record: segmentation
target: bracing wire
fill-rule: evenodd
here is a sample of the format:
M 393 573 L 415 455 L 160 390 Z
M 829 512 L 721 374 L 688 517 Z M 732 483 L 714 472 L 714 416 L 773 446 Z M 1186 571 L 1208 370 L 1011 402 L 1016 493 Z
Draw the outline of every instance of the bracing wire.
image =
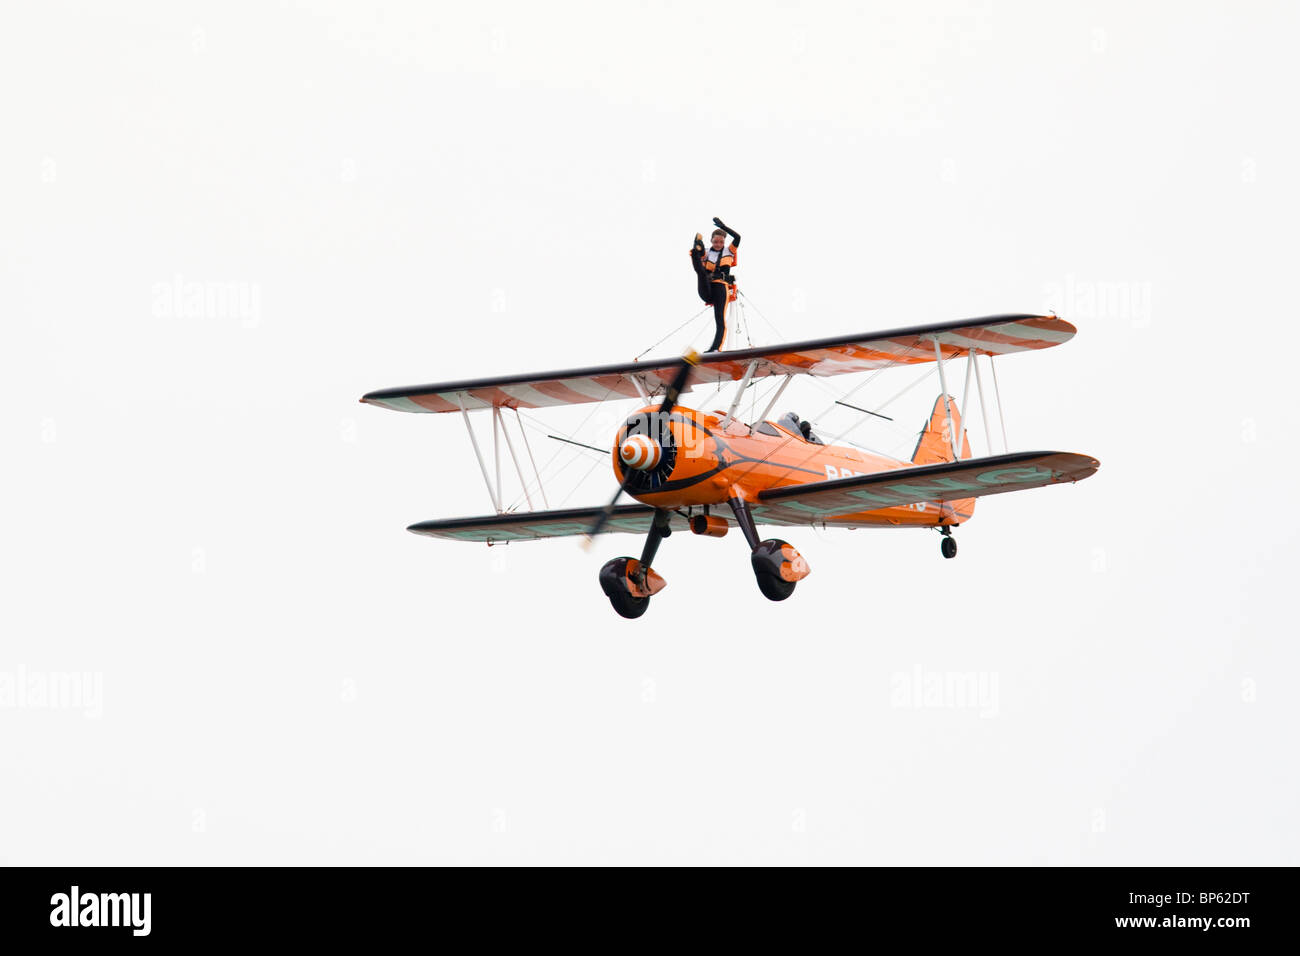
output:
M 582 458 L 583 450 L 575 450 L 565 462 L 553 471 L 556 462 L 567 449 L 562 446 L 550 456 L 539 471 L 534 464 L 535 477 L 528 481 L 506 510 L 515 511 L 530 491 L 556 479 Z M 814 386 L 833 398 L 832 403 L 810 420 L 816 421 L 833 412 L 837 402 L 843 402 L 870 384 L 884 371 L 906 363 L 893 362 L 875 369 L 861 382 L 842 394 L 815 376 L 807 376 Z M 737 308 L 738 330 L 744 337 L 749 346 L 753 347 L 748 311 L 749 306 L 779 338 L 785 338 L 780 330 L 746 294 L 738 290 Z M 524 415 L 530 426 L 539 432 L 559 432 L 571 439 L 583 429 L 597 411 L 610 400 L 625 398 L 610 388 L 571 432 L 544 425 L 530 415 Z M 638 360 L 702 317 L 711 307 L 706 306 L 635 357 Z M 881 412 L 929 377 L 932 370 L 927 368 L 922 375 L 886 400 L 875 405 L 873 412 Z M 562 506 L 605 458 L 593 462 L 560 502 Z M 829 445 L 842 441 L 868 419 L 862 418 L 828 441 Z M 751 390 L 751 422 L 757 413 L 759 387 Z M 761 460 L 766 462 L 774 453 L 794 440 L 792 436 L 787 437 Z M 898 442 L 909 441 L 915 436 L 898 426 L 892 426 L 904 437 Z M 851 441 L 854 446 L 875 454 L 886 454 Z M 756 380 L 751 385 L 760 386 L 760 382 Z M 909 350 L 920 352 L 912 345 Z
M 660 339 L 642 352 L 635 356 L 634 361 L 640 361 L 638 360 L 698 319 L 711 307 L 706 305 L 705 307 L 693 315 L 679 326 L 665 335 Z
M 842 394 L 836 389 L 815 376 L 806 376 L 813 386 L 838 401 L 844 401 L 870 384 L 885 370 L 897 367 L 900 363 L 891 363 L 877 369 L 861 382 Z M 744 292 L 739 292 L 740 296 L 745 299 L 748 304 L 778 336 L 784 337 L 780 330 Z M 880 412 L 912 387 L 909 388 L 880 404 L 875 410 Z M 911 433 L 892 423 L 888 427 L 894 429 L 898 434 L 913 437 Z M 834 410 L 833 406 L 814 417 L 814 421 Z M 927 378 L 928 374 L 913 384 L 917 384 Z M 919 351 L 912 347 L 911 351 Z
M 529 480 L 526 484 L 527 490 L 540 489 L 546 481 L 556 479 L 576 461 L 581 460 L 582 452 L 577 450 L 552 474 L 551 469 L 557 458 L 569 448 L 561 446 L 546 460 L 536 478 Z M 599 409 L 605 405 L 615 393 L 611 387 L 600 401 L 595 402 L 579 424 L 570 432 L 551 426 L 545 426 L 530 414 L 524 414 L 516 409 L 531 426 L 540 433 L 559 432 L 571 440 L 581 430 Z M 521 490 L 506 510 L 513 511 L 526 499 L 526 492 Z
M 774 323 L 769 320 L 763 312 L 755 305 L 750 297 L 742 291 L 738 289 L 738 305 L 742 298 L 748 305 L 753 307 L 754 310 L 762 319 L 777 335 L 781 339 L 785 338 L 784 334 L 778 329 Z
M 875 411 L 879 412 L 921 382 L 929 378 L 930 370 L 927 368 L 922 375 L 905 388 L 884 403 L 878 405 Z M 793 436 L 787 436 L 783 441 L 772 449 L 758 462 L 751 466 L 749 470 L 769 460 L 773 454 L 794 441 Z M 864 417 L 828 441 L 827 444 L 835 444 L 860 426 L 868 418 Z M 815 420 L 828 414 L 834 407 L 834 402 L 812 419 Z M 850 391 L 845 397 L 854 393 L 867 383 L 863 382 Z M 816 455 L 817 451 L 813 448 L 805 461 L 809 460 Z M 805 462 L 801 462 L 797 465 L 792 465 L 791 469 L 797 468 Z M 908 350 L 919 351 L 913 346 L 907 346 Z M 877 370 L 877 374 L 885 368 L 890 366 L 885 366 Z

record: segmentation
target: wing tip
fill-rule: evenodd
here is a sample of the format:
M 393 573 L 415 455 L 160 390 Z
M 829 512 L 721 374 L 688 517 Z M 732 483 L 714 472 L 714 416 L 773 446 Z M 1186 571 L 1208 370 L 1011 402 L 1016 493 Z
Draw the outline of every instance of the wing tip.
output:
M 1066 336 L 1067 338 L 1061 342 L 1054 344 L 1062 344 L 1075 336 L 1078 332 L 1078 328 L 1075 324 L 1064 318 L 1054 313 L 1050 313 L 1043 315 L 1037 315 L 1031 316 L 1034 320 L 1048 322 L 1052 323 L 1053 330 Z

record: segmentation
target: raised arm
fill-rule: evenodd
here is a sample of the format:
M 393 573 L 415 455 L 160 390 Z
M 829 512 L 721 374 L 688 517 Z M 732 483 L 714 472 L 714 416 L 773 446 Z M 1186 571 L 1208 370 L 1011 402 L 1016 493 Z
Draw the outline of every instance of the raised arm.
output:
M 738 247 L 741 238 L 740 234 L 730 227 L 726 226 L 718 217 L 714 217 L 712 222 L 719 228 L 727 232 L 732 238 L 731 246 Z

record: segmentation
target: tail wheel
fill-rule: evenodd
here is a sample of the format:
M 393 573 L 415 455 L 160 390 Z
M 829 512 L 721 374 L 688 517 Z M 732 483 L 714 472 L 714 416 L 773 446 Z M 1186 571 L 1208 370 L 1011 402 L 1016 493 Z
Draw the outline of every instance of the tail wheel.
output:
M 949 559 L 954 558 L 957 553 L 957 544 L 954 538 L 950 536 L 946 536 L 942 539 L 941 546 L 941 552 L 944 558 Z

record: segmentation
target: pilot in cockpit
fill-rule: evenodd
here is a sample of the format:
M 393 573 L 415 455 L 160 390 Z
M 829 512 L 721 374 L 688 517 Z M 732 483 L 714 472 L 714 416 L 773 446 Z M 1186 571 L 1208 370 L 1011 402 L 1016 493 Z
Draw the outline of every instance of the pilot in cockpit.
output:
M 815 444 L 824 444 L 812 431 L 811 423 L 805 420 L 801 420 L 795 412 L 788 412 L 778 421 L 782 427 L 801 435 L 807 442 Z

